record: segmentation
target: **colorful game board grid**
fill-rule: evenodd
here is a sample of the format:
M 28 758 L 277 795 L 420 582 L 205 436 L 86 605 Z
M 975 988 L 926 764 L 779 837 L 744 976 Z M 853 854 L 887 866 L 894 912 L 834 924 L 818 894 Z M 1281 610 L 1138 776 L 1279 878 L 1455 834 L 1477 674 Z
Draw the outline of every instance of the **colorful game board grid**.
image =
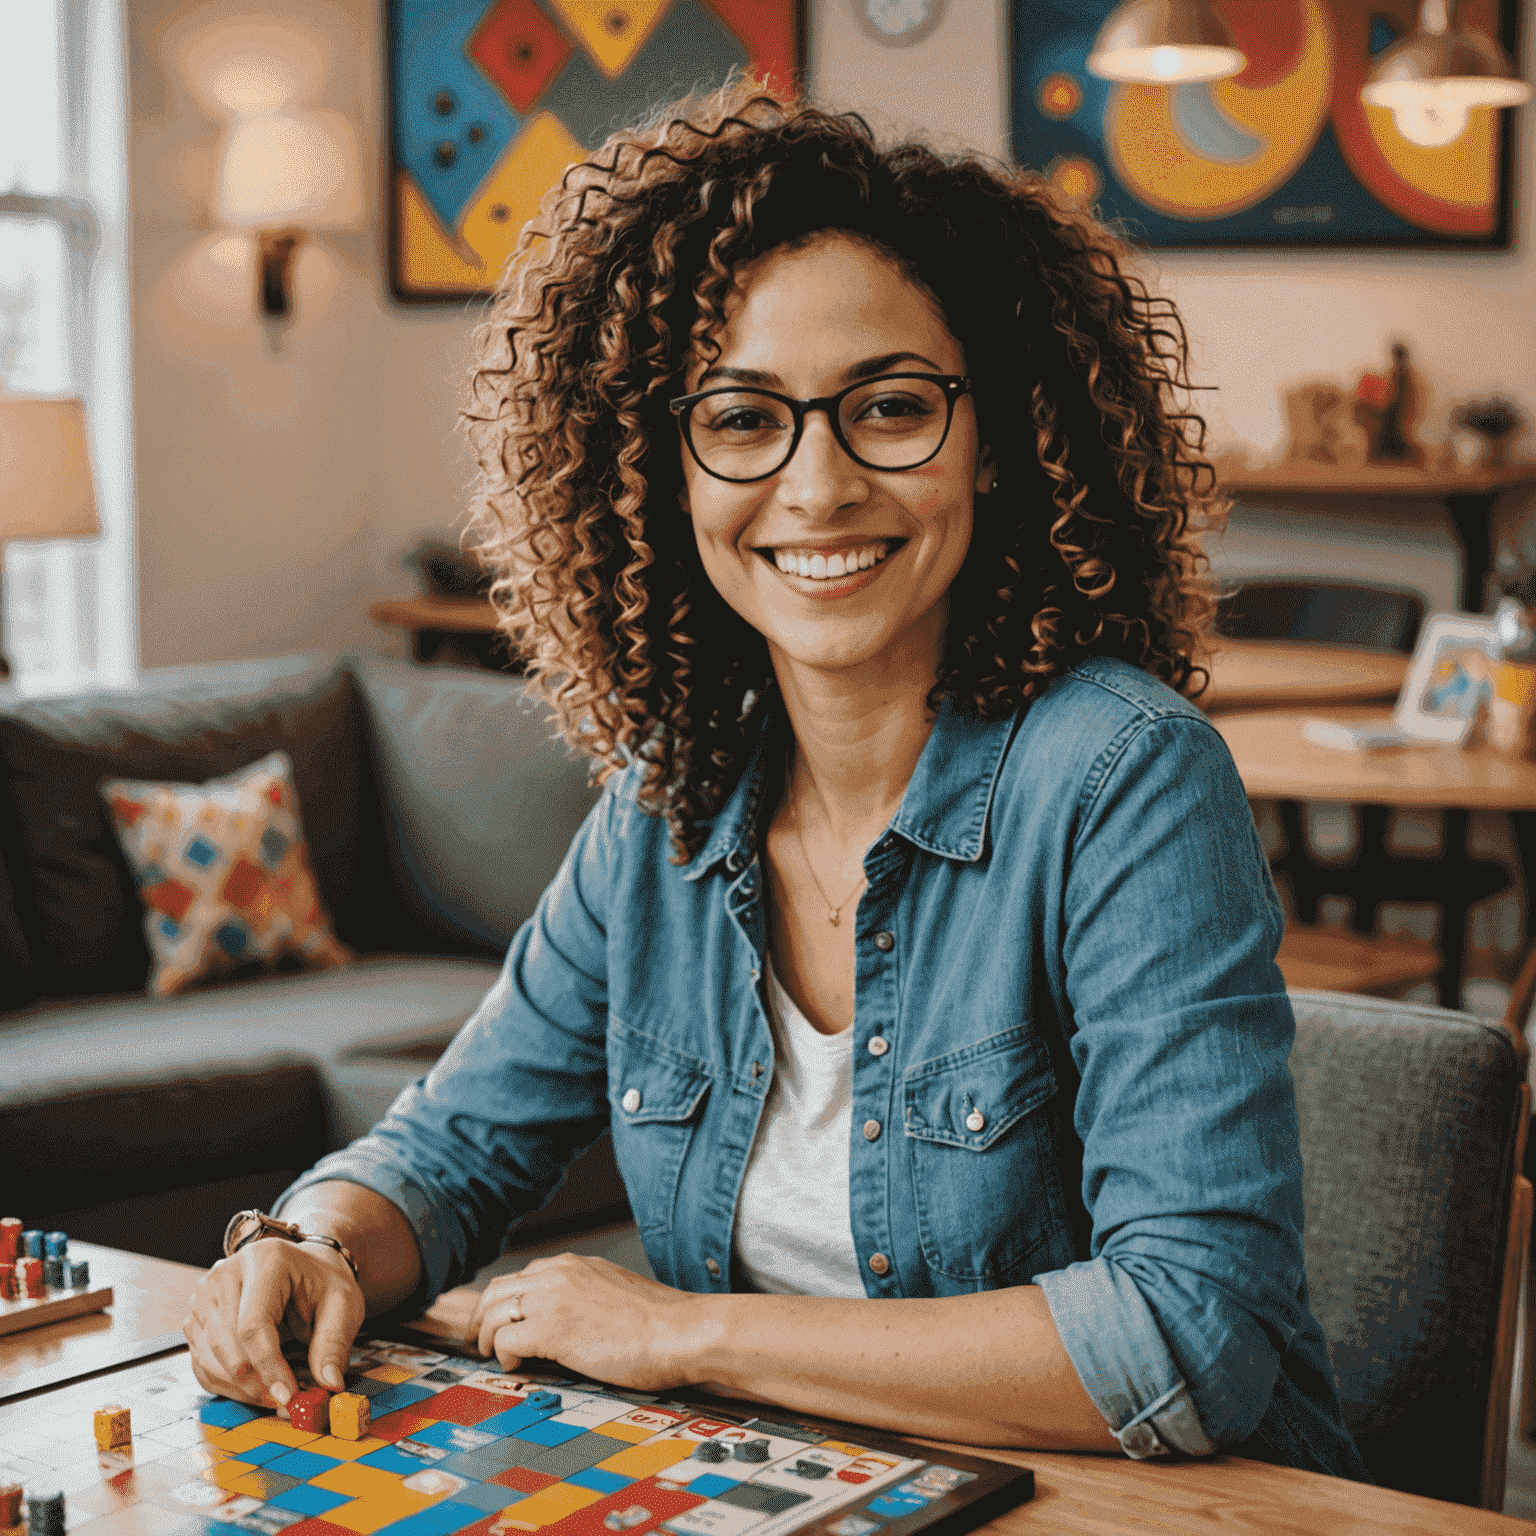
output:
M 548 1530 L 552 1536 L 745 1536 L 777 1536 L 837 1508 L 861 1502 L 859 1536 L 922 1508 L 973 1475 L 826 1437 L 803 1426 L 732 1418 L 567 1381 L 533 1382 L 412 1346 L 378 1344 L 353 1350 L 347 1388 L 368 1393 L 379 1415 L 364 1439 L 349 1441 L 297 1429 L 276 1415 L 200 1392 L 184 1356 L 114 1380 L 113 1395 L 133 1412 L 133 1444 L 122 1452 L 96 1453 L 89 1423 L 102 1386 L 91 1382 L 50 1395 L 20 1433 L 6 1424 L 0 1468 L 27 1484 L 63 1487 L 70 1530 L 89 1526 L 89 1536 L 515 1536 Z

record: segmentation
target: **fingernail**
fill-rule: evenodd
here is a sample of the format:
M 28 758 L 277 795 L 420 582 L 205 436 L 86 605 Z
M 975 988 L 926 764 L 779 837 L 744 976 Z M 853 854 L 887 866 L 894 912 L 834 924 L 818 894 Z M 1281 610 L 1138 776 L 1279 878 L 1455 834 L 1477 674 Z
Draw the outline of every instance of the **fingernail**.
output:
M 270 1385 L 268 1389 L 270 1395 L 280 1406 L 286 1406 L 291 1398 L 291 1390 L 285 1383 L 279 1382 Z
M 322 1367 L 321 1376 L 326 1385 L 338 1391 L 344 1389 L 344 1378 L 339 1368 L 332 1363 Z

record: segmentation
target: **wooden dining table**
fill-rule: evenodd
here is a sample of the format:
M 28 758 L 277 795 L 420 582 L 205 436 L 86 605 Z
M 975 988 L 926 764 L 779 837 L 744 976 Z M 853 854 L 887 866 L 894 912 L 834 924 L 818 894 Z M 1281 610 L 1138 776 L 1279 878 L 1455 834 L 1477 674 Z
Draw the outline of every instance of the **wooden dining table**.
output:
M 955 1448 L 1034 1469 L 1035 1497 L 978 1528 L 991 1536 L 1094 1532 L 1101 1536 L 1138 1536 L 1142 1533 L 1305 1533 L 1310 1536 L 1439 1536 L 1449 1532 L 1478 1536 L 1529 1531 L 1526 1522 L 1499 1514 L 1228 1455 L 1197 1462 L 1132 1461 L 1122 1457 L 970 1447 Z M 92 1272 L 111 1279 L 118 1298 L 111 1312 L 84 1329 L 80 1318 L 0 1339 L 0 1472 L 6 1469 L 8 1446 L 26 1445 L 26 1424 L 50 1392 L 86 1373 L 97 1377 L 106 1400 L 116 1370 L 138 1350 L 157 1355 L 183 1346 L 162 1336 L 167 1320 L 182 1317 L 202 1270 L 91 1245 Z M 461 1336 L 479 1293 L 472 1284 L 445 1294 L 422 1321 L 427 1337 Z M 52 1386 L 37 1375 L 40 1369 L 57 1377 Z M 24 1473 L 24 1451 L 11 1463 Z M 114 1528 L 110 1536 L 143 1536 Z M 80 1529 L 85 1536 L 94 1522 L 88 1518 Z

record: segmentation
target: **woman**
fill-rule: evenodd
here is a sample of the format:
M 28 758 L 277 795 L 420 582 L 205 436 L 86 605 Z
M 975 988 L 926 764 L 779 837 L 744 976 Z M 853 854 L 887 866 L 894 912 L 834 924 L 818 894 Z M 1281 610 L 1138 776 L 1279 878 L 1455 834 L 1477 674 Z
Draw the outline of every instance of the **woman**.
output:
M 861 122 L 737 91 L 611 143 L 546 206 L 479 337 L 471 418 L 482 464 L 482 521 L 509 630 L 572 740 L 607 774 L 606 789 L 484 1003 L 440 1062 L 368 1137 L 322 1162 L 285 1195 L 281 1215 L 322 1242 L 251 1242 L 202 1282 L 187 1325 L 196 1370 L 210 1390 L 284 1403 L 294 1381 L 278 1352 L 279 1323 L 311 1336 L 311 1369 L 333 1387 L 364 1312 L 426 1301 L 498 1254 L 514 1221 L 546 1199 L 568 1162 L 609 1128 L 657 1282 L 574 1255 L 538 1261 L 485 1290 L 475 1336 L 504 1366 L 538 1355 L 633 1389 L 704 1382 L 801 1410 L 976 1443 L 1201 1454 L 1227 1443 L 1303 1467 L 1364 1476 L 1340 1419 L 1321 1335 L 1306 1303 L 1289 1010 L 1273 957 L 1283 925 L 1239 781 L 1216 732 L 1182 697 L 1210 603 L 1197 579 L 1199 421 L 1174 407 L 1186 360 L 1178 317 L 1121 268 L 1122 246 L 1038 179 L 909 146 L 879 153 Z

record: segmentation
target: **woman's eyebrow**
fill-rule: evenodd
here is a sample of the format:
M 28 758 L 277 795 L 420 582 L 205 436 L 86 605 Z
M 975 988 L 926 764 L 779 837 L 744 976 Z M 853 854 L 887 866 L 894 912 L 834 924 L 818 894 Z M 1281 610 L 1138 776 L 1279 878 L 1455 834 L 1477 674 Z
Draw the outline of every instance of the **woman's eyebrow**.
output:
M 917 362 L 937 372 L 942 372 L 940 366 L 922 355 L 908 351 L 898 351 L 863 360 L 845 370 L 844 377 L 853 380 L 875 377 L 904 362 Z M 781 385 L 778 375 L 761 370 L 717 366 L 706 370 L 695 386 L 695 391 L 707 388 L 713 382 L 721 380 L 769 388 Z

